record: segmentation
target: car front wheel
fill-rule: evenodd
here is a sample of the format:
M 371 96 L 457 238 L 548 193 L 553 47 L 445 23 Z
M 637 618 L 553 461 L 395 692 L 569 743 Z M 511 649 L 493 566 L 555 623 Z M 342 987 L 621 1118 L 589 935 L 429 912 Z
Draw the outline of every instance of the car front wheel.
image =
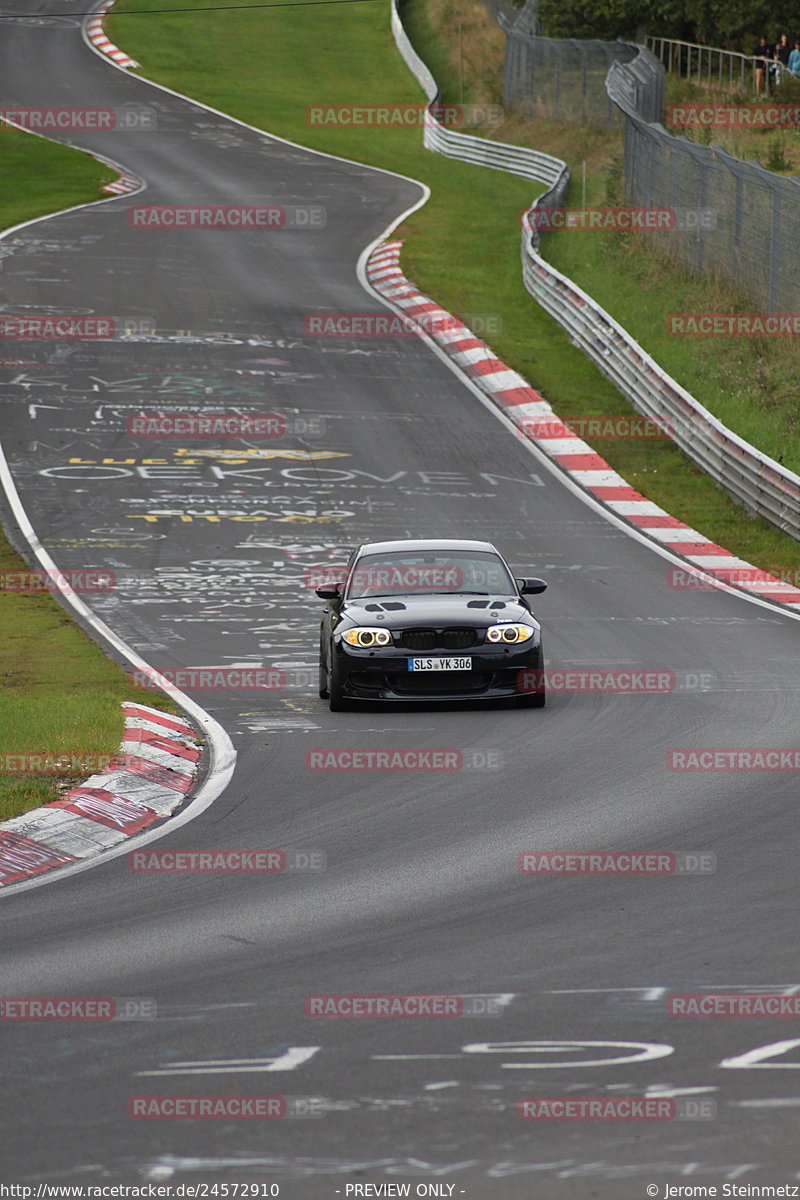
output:
M 331 712 L 339 712 L 347 710 L 348 704 L 344 697 L 342 685 L 336 667 L 335 659 L 330 658 L 327 679 L 327 683 L 329 694 L 329 708 Z
M 323 651 L 323 644 L 321 640 L 319 654 L 319 681 L 318 694 L 321 699 L 329 699 L 328 680 L 328 672 L 325 663 L 325 659 Z

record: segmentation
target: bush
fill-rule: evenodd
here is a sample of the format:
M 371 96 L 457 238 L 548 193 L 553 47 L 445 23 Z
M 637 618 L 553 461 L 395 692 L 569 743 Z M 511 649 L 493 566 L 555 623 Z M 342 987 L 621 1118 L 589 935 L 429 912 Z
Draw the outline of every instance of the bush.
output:
M 791 165 L 786 156 L 783 140 L 780 136 L 776 136 L 770 144 L 765 162 L 766 169 L 773 172 L 782 172 L 790 169 Z

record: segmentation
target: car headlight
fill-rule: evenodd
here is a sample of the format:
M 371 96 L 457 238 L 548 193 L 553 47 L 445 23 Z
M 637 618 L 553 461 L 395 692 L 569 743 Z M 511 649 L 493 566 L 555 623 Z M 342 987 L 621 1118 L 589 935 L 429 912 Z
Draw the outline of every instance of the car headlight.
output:
M 486 635 L 486 640 L 491 643 L 513 644 L 523 642 L 534 636 L 536 630 L 528 625 L 513 623 L 500 623 L 489 628 Z
M 352 646 L 360 648 L 369 648 L 375 646 L 386 646 L 392 643 L 391 633 L 384 628 L 356 627 L 345 631 L 342 635 L 343 640 Z

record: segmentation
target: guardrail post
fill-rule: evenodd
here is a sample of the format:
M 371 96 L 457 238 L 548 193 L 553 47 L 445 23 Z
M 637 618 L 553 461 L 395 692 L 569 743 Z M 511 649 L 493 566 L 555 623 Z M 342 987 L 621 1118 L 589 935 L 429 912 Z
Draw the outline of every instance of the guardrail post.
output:
M 737 173 L 735 176 L 735 201 L 733 227 L 733 251 L 735 255 L 739 255 L 742 247 L 742 243 L 744 224 L 744 188 L 743 181 Z
M 772 193 L 772 212 L 769 277 L 768 292 L 768 308 L 769 312 L 775 312 L 778 307 L 777 297 L 781 272 L 781 197 L 777 187 Z

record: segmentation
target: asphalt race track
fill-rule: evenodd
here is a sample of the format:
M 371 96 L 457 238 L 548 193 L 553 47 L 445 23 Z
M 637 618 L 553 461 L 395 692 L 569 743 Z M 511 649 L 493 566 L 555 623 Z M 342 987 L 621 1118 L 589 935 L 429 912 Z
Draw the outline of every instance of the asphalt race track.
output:
M 191 692 L 233 737 L 239 758 L 232 784 L 206 812 L 148 849 L 275 848 L 324 856 L 325 868 L 272 874 L 134 873 L 120 856 L 85 872 L 1 897 L 2 995 L 123 997 L 149 1001 L 157 1019 L 104 1022 L 2 1022 L 3 1180 L 10 1184 L 274 1183 L 289 1200 L 356 1195 L 349 1185 L 426 1184 L 429 1196 L 637 1199 L 674 1186 L 799 1185 L 800 1036 L 796 1018 L 673 1018 L 666 1009 L 669 994 L 797 992 L 797 777 L 790 772 L 672 772 L 665 766 L 670 747 L 796 747 L 798 622 L 774 608 L 722 593 L 669 587 L 670 562 L 581 500 L 419 339 L 308 337 L 303 318 L 318 311 L 386 312 L 359 284 L 354 267 L 363 248 L 422 194 L 413 182 L 310 153 L 254 132 L 112 69 L 83 44 L 77 19 L 29 20 L 44 2 L 1 24 L 2 101 L 23 106 L 152 106 L 155 130 L 81 133 L 74 141 L 116 160 L 147 182 L 145 191 L 30 226 L 0 242 L 3 313 L 112 315 L 140 333 L 99 341 L 7 341 L 2 345 L 2 441 L 32 524 L 61 568 L 110 567 L 119 577 L 114 593 L 85 597 L 95 612 L 158 670 L 243 664 L 283 669 L 283 688 Z M 676 687 L 666 695 L 550 694 L 546 709 L 392 706 L 333 715 L 315 693 L 319 603 L 305 573 L 362 540 L 435 534 L 494 540 L 520 575 L 542 575 L 551 585 L 538 604 L 549 666 L 633 666 L 675 671 Z M 516 856 L 531 850 L 706 852 L 714 872 L 635 877 L 520 875 Z M 132 205 L 273 203 L 325 211 L 325 225 L 257 231 L 132 228 Z M 126 417 L 144 411 L 187 412 L 207 406 L 284 415 L 287 435 L 270 441 L 187 441 L 127 436 Z M 538 1122 L 519 1118 L 522 1097 L 618 1098 L 650 1095 L 675 1099 L 686 1120 Z M 306 997 L 333 994 L 459 995 L 472 1014 L 447 1020 L 307 1017 Z M 284 1095 L 290 1115 L 280 1120 L 131 1119 L 131 1096 Z M 457 749 L 464 767 L 448 772 L 309 771 L 306 751 L 323 747 Z

